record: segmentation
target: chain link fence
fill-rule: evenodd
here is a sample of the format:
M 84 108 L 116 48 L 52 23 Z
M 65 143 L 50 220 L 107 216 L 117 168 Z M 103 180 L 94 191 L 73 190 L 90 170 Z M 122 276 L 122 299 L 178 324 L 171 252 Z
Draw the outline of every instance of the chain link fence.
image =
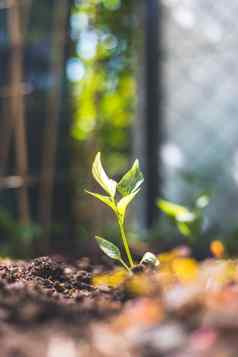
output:
M 238 90 L 238 49 L 237 45 L 238 31 L 237 12 L 238 14 L 238 1 L 229 1 L 229 7 L 225 0 L 214 1 L 210 0 L 191 1 L 187 0 L 164 0 L 162 4 L 163 14 L 163 25 L 162 62 L 164 87 L 163 110 L 166 133 L 161 152 L 164 181 L 164 188 L 163 192 L 165 197 L 183 203 L 189 200 L 196 190 L 210 190 L 214 192 L 210 209 L 210 217 L 217 220 L 222 226 L 228 227 L 236 225 L 238 214 Z

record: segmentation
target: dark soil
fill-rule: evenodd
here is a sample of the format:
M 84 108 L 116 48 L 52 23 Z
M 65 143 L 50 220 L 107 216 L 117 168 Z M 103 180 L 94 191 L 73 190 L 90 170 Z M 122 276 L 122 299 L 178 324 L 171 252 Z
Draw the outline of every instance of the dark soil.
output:
M 87 258 L 71 262 L 59 257 L 42 257 L 29 262 L 4 260 L 0 261 L 0 357 L 95 357 L 99 356 L 112 357 L 162 356 L 171 357 L 238 357 L 238 286 L 233 277 L 218 286 L 206 287 L 201 280 L 184 284 L 177 281 L 169 282 L 165 272 L 158 273 L 148 269 L 144 272 L 138 271 L 117 288 L 106 286 L 96 287 L 92 285 L 92 276 L 102 271 L 102 267 L 93 267 Z

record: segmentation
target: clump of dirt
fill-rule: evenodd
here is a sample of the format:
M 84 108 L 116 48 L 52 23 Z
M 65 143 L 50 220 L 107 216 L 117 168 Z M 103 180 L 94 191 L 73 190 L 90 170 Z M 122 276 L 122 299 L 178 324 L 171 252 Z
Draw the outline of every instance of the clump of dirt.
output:
M 70 264 L 59 257 L 54 258 L 42 257 L 29 262 L 25 262 L 21 261 L 16 263 L 9 262 L 0 264 L 0 309 L 4 309 L 5 320 L 20 324 L 22 323 L 31 325 L 51 319 L 58 319 L 66 320 L 76 323 L 86 320 L 95 319 L 118 310 L 120 303 L 119 295 L 114 291 L 101 290 L 89 283 L 93 273 L 93 269 L 86 259 Z

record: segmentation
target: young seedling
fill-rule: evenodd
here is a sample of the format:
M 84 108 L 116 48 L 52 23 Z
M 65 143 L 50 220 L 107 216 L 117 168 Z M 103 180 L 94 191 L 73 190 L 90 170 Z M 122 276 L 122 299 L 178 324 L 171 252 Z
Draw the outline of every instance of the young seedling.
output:
M 128 262 L 126 263 L 123 259 L 120 251 L 118 247 L 112 243 L 96 235 L 96 240 L 100 248 L 106 255 L 115 260 L 117 260 L 129 271 L 135 266 L 129 246 L 125 230 L 125 221 L 127 209 L 129 205 L 140 191 L 144 178 L 139 165 L 139 161 L 136 160 L 131 168 L 122 178 L 118 183 L 114 180 L 108 177 L 101 163 L 101 153 L 99 152 L 96 156 L 92 166 L 92 175 L 101 187 L 103 188 L 107 195 L 104 195 L 87 191 L 86 192 L 104 203 L 111 208 L 115 215 L 119 226 L 121 239 L 124 247 Z M 147 252 L 142 259 L 141 262 L 146 262 L 157 266 L 157 258 L 151 253 Z M 117 194 L 120 195 L 119 199 L 115 198 Z
M 161 199 L 158 200 L 157 204 L 161 211 L 165 213 L 172 221 L 177 227 L 180 233 L 187 238 L 192 242 L 197 237 L 201 235 L 203 227 L 204 217 L 204 210 L 209 203 L 209 195 L 203 194 L 196 199 L 194 207 L 191 209 L 181 205 L 176 204 L 172 202 Z

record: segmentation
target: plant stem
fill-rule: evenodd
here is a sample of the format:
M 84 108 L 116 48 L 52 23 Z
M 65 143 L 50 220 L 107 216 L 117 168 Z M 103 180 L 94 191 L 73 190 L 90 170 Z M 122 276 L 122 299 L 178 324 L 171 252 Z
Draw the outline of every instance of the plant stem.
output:
M 125 262 L 121 259 L 120 261 L 123 266 L 124 266 L 126 270 L 130 272 L 130 269 Z
M 125 232 L 124 225 L 124 219 L 122 219 L 118 210 L 117 205 L 114 198 L 112 198 L 112 200 L 114 207 L 114 212 L 116 215 L 118 222 L 122 239 L 126 254 L 129 262 L 130 268 L 133 268 L 134 266 L 134 264 L 130 250 Z M 124 263 L 123 265 L 126 263 L 122 262 Z M 130 270 L 129 268 L 128 270 Z
M 130 266 L 130 268 L 133 268 L 134 266 L 133 260 L 131 254 L 127 240 L 124 228 L 124 225 L 120 217 L 118 217 L 118 221 L 120 229 L 120 231 L 122 239 L 127 256 Z

